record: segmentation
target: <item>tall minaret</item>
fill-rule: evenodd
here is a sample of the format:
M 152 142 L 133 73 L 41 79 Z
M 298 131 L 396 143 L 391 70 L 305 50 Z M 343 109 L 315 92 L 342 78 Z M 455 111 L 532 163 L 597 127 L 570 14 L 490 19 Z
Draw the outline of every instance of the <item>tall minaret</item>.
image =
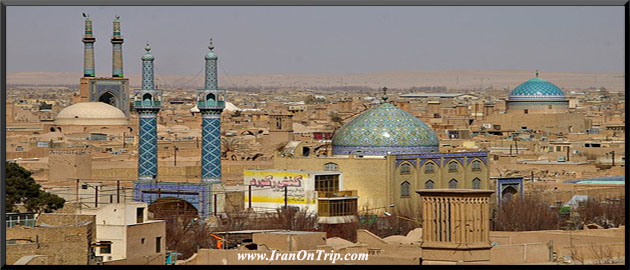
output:
M 142 57 L 142 85 L 141 89 L 135 91 L 135 98 L 134 107 L 139 116 L 139 135 L 138 158 L 138 181 L 155 181 L 157 178 L 158 167 L 157 152 L 157 113 L 159 112 L 161 104 L 161 91 L 154 88 L 154 57 L 151 55 L 149 43 L 145 48 L 146 52 Z
M 95 39 L 93 36 L 92 27 L 92 22 L 88 14 L 84 13 L 82 14 L 85 19 L 85 32 L 82 41 L 84 44 L 84 67 L 83 69 L 84 77 L 95 77 L 94 51 L 94 47 Z
M 201 171 L 201 178 L 202 182 L 215 183 L 221 183 L 221 160 L 220 115 L 225 106 L 224 97 L 225 99 L 225 92 L 218 89 L 217 70 L 217 57 L 213 50 L 214 46 L 211 38 L 209 47 L 210 51 L 205 57 L 205 80 L 204 89 L 198 89 L 198 107 L 202 116 L 202 148 Z
M 112 77 L 123 77 L 123 64 L 122 45 L 124 41 L 121 35 L 120 26 L 119 16 L 117 14 L 113 23 L 113 36 L 111 42 L 113 45 L 113 52 L 112 57 L 113 55 Z

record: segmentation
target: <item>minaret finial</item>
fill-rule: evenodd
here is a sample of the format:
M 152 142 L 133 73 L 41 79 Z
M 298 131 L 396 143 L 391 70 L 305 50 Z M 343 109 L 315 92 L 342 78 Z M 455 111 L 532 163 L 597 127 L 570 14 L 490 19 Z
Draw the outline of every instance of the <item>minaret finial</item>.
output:
M 536 70 L 536 76 L 538 79 L 539 76 L 539 72 L 537 68 Z
M 209 47 L 207 47 L 211 50 L 213 50 L 214 49 L 213 40 L 214 39 L 210 38 Z
M 145 48 L 145 50 L 148 52 L 146 53 L 150 52 L 151 49 L 149 44 L 147 41 Z
M 383 94 L 382 98 L 383 102 L 387 102 L 388 97 L 387 96 L 387 89 L 388 89 L 387 87 L 383 87 L 382 90 L 383 90 Z

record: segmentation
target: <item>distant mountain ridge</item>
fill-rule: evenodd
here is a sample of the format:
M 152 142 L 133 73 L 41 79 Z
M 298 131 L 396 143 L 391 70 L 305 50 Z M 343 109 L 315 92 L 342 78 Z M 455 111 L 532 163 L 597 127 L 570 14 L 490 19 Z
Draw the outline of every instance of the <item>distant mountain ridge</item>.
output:
M 329 74 L 269 74 L 247 75 L 219 75 L 219 85 L 223 87 L 246 87 L 250 86 L 269 87 L 304 88 L 315 87 L 356 86 L 364 86 L 375 88 L 386 86 L 390 88 L 405 88 L 431 86 L 444 86 L 450 89 L 463 89 L 486 88 L 490 86 L 494 88 L 508 88 L 512 89 L 521 83 L 535 76 L 535 71 L 525 70 L 441 70 L 439 71 L 403 71 L 337 75 Z M 603 87 L 615 91 L 624 91 L 625 74 L 621 72 L 597 73 L 559 72 L 548 72 L 540 71 L 540 77 L 553 83 L 563 89 L 570 89 L 596 87 Z M 7 74 L 7 86 L 19 85 L 28 86 L 78 86 L 81 72 L 12 72 Z M 156 74 L 156 84 L 162 89 L 183 88 L 198 88 L 203 86 L 204 74 L 188 75 Z M 127 74 L 132 88 L 140 87 L 141 78 L 139 74 Z

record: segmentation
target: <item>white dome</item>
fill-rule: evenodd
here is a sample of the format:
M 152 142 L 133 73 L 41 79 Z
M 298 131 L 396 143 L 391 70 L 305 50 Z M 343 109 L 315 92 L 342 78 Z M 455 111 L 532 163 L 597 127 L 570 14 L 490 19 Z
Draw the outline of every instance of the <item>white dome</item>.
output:
M 128 125 L 128 120 L 124 113 L 118 108 L 102 102 L 82 102 L 67 107 L 60 111 L 55 118 L 54 124 L 57 125 Z

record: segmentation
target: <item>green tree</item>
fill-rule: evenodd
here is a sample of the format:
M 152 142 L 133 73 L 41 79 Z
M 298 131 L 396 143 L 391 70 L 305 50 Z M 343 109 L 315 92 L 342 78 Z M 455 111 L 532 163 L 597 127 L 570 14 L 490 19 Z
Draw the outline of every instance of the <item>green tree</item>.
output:
M 41 185 L 37 184 L 33 178 L 31 177 L 32 173 L 15 163 L 6 162 L 6 212 L 17 212 L 16 204 L 23 204 L 27 211 L 32 212 L 51 212 L 64 206 L 65 200 L 58 196 L 41 190 Z

